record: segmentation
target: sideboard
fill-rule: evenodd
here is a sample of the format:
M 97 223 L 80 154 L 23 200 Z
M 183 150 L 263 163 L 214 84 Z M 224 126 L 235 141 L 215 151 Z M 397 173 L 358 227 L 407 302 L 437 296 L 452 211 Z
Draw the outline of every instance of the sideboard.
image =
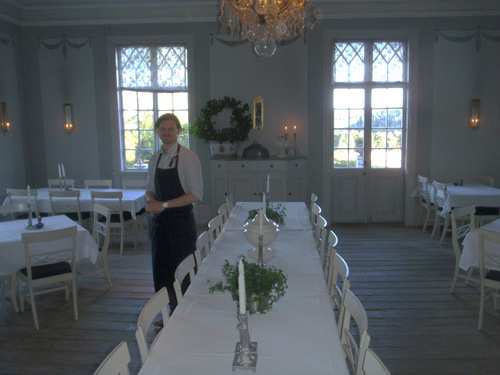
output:
M 262 200 L 262 193 L 266 188 L 267 175 L 270 175 L 270 201 L 305 201 L 307 192 L 307 159 L 283 159 L 271 158 L 262 160 L 242 159 L 214 159 L 210 160 L 211 177 L 212 207 L 215 212 L 220 205 L 224 203 L 228 194 L 233 194 L 234 202 L 241 201 L 257 201 Z

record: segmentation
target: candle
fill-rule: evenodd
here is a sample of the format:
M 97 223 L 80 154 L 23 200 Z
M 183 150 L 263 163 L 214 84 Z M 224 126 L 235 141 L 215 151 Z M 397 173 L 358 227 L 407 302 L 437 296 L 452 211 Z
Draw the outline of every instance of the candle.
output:
M 239 313 L 243 315 L 244 314 L 246 313 L 246 294 L 245 283 L 244 266 L 241 258 L 238 265 L 238 272 L 239 270 L 238 279 L 239 301 Z
M 287 137 L 288 133 L 287 135 L 288 130 L 288 126 L 285 126 L 285 135 L 284 135 L 285 137 L 285 141 L 287 141 Z
M 62 176 L 65 180 L 66 177 L 64 164 L 62 162 L 61 164 Z
M 266 193 L 263 193 L 263 209 L 262 207 L 264 214 L 266 211 Z
M 264 214 L 262 210 L 260 210 L 259 213 L 259 236 L 263 236 L 263 220 Z
M 27 204 L 30 205 L 31 203 L 31 189 L 29 184 L 27 187 Z
M 295 124 L 294 126 L 294 133 L 295 135 L 296 131 L 297 126 Z
M 59 179 L 62 179 L 61 165 L 62 164 L 58 163 L 58 171 Z
M 269 194 L 270 190 L 270 176 L 268 173 L 267 177 L 266 192 L 266 194 Z

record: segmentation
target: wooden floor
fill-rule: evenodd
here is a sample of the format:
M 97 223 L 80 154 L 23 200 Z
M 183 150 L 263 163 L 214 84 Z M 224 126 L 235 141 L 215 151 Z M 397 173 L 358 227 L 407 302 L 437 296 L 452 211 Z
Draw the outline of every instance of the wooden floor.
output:
M 371 345 L 393 374 L 500 374 L 500 315 L 493 312 L 489 303 L 482 332 L 477 330 L 479 291 L 477 286 L 469 287 L 460 282 L 454 295 L 449 293 L 454 263 L 450 240 L 444 246 L 419 229 L 407 228 L 397 225 L 335 225 L 340 240 L 338 250 L 350 266 L 351 288 L 366 308 L 369 320 L 369 332 L 372 338 Z M 125 249 L 123 256 L 119 256 L 117 247 L 111 249 L 109 257 L 114 288 L 109 288 L 105 279 L 93 278 L 79 279 L 79 321 L 74 321 L 71 304 L 64 301 L 63 293 L 38 297 L 40 332 L 34 329 L 30 307 L 23 313 L 15 314 L 9 304 L 5 317 L 0 320 L 0 374 L 91 374 L 106 355 L 122 340 L 128 341 L 132 356 L 131 373 L 136 373 L 141 365 L 135 338 L 136 321 L 142 307 L 153 294 L 149 243 L 145 243 L 135 251 L 130 246 Z

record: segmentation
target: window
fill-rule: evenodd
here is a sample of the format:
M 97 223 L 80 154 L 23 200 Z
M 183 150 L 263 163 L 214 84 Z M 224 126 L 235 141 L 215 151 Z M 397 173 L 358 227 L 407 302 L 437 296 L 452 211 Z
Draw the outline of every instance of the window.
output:
M 117 87 L 122 158 L 122 170 L 145 169 L 152 155 L 160 146 L 160 141 L 155 137 L 154 123 L 157 118 L 164 113 L 175 113 L 182 124 L 183 130 L 178 142 L 189 148 L 188 123 L 188 87 L 187 50 L 186 46 L 179 44 L 174 45 L 120 46 L 116 48 L 117 72 Z
M 363 168 L 367 166 L 374 168 L 401 168 L 403 164 L 404 138 L 406 123 L 406 109 L 408 84 L 407 51 L 407 42 L 402 40 L 386 41 L 347 41 L 335 42 L 333 57 L 333 80 L 332 84 L 333 96 L 333 168 Z

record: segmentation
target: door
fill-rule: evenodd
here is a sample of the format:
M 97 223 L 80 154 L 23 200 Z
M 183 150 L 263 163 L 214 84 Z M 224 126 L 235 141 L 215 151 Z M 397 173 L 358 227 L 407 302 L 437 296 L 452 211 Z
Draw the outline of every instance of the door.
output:
M 333 43 L 332 85 L 331 89 L 332 103 L 331 144 L 333 161 L 330 153 L 332 198 L 331 222 L 402 222 L 404 217 L 405 138 L 407 123 L 407 92 L 408 88 L 407 43 L 403 40 L 359 40 L 357 41 L 337 41 Z

